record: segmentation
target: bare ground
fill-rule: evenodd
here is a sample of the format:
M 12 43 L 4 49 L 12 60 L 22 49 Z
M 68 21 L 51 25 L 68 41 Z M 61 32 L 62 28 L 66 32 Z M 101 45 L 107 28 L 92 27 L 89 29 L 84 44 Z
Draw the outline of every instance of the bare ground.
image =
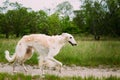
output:
M 57 71 L 53 70 L 45 70 L 46 75 L 47 74 L 60 76 L 64 77 L 65 76 L 70 76 L 68 77 L 76 76 L 87 77 L 92 76 L 97 77 L 101 78 L 99 77 L 104 77 L 115 76 L 120 77 L 120 68 L 101 68 L 103 67 L 95 68 L 91 68 L 76 66 L 68 67 L 70 66 L 63 66 L 61 73 Z M 40 69 L 37 68 L 37 66 L 33 66 L 27 65 L 26 66 L 29 71 L 26 73 L 23 68 L 22 66 L 18 65 L 16 67 L 16 71 L 18 71 L 18 73 L 22 73 L 30 75 L 41 75 L 41 73 L 42 73 Z M 0 72 L 6 72 L 11 74 L 15 74 L 13 72 L 12 64 L 8 64 L 0 63 Z

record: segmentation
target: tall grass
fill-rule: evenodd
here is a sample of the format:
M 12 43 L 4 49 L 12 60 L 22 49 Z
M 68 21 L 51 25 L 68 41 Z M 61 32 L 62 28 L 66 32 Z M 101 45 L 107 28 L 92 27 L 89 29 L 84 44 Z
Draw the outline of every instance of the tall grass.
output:
M 56 58 L 65 64 L 69 65 L 74 64 L 84 66 L 94 66 L 105 65 L 116 66 L 120 66 L 120 41 L 78 41 L 78 45 L 75 47 L 73 47 L 70 45 L 69 44 L 64 47 L 61 51 L 60 54 L 58 54 Z
M 120 78 L 114 77 L 116 76 L 111 76 L 106 78 L 104 77 L 100 78 L 96 78 L 92 76 L 88 77 L 83 77 L 85 78 L 79 77 L 61 77 L 53 75 L 45 75 L 45 77 L 44 78 L 38 75 L 34 76 L 27 75 L 21 74 L 16 74 L 12 75 L 7 73 L 0 73 L 0 80 L 120 80 Z
M 77 41 L 78 45 L 74 47 L 69 44 L 65 45 L 61 50 L 60 52 L 55 58 L 62 62 L 63 64 L 67 65 L 71 65 L 73 64 L 81 66 L 93 66 L 91 67 L 95 66 L 104 65 L 116 66 L 120 67 L 120 41 L 82 41 L 79 39 L 77 39 Z M 4 62 L 5 63 L 7 62 L 5 58 L 4 57 L 4 52 L 6 49 L 10 51 L 11 54 L 13 54 L 15 50 L 16 45 L 19 39 L 0 39 L 0 62 Z M 37 56 L 35 53 L 34 56 L 31 58 L 32 59 L 26 62 L 28 64 L 37 64 L 38 60 L 37 61 Z
M 4 50 L 9 50 L 11 54 L 13 54 L 15 50 L 15 47 L 18 41 L 18 39 L 0 39 L 0 62 L 7 62 L 4 56 L 5 56 L 4 52 L 6 51 Z
M 0 80 L 32 80 L 32 76 L 28 75 L 25 76 L 24 74 L 17 74 L 11 75 L 7 73 L 0 73 Z

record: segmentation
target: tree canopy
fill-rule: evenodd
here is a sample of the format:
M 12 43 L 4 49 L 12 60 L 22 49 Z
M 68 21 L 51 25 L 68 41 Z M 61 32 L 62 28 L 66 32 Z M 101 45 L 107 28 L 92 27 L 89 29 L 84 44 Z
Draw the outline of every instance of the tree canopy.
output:
M 88 32 L 86 33 L 92 34 L 99 37 L 101 35 L 108 35 L 117 37 L 120 36 L 120 24 L 119 26 L 120 22 L 120 1 L 118 0 L 82 0 L 83 4 L 81 7 L 81 9 L 77 11 L 74 11 L 76 15 L 76 16 L 73 20 L 79 28 L 79 30 L 80 28 L 82 33 Z
M 55 10 L 57 10 L 52 14 L 50 15 L 45 12 L 44 10 L 34 11 L 29 8 L 23 7 L 22 4 L 17 3 L 12 3 L 7 0 L 3 3 L 4 5 L 0 7 L 0 34 L 5 34 L 7 39 L 8 37 L 9 39 L 9 35 L 16 35 L 16 37 L 22 36 L 26 34 L 37 33 L 41 33 L 50 35 L 59 34 L 63 32 L 67 32 L 75 34 L 91 34 L 95 36 L 95 39 L 98 39 L 100 36 L 105 35 L 113 36 L 118 37 L 120 36 L 120 0 L 81 0 L 82 5 L 81 5 L 79 10 L 75 10 L 74 12 L 72 5 L 68 2 L 66 1 L 58 5 Z M 71 19 L 71 16 L 69 16 L 73 13 L 73 11 L 75 16 Z M 11 9 L 8 9 L 8 7 L 11 7 Z

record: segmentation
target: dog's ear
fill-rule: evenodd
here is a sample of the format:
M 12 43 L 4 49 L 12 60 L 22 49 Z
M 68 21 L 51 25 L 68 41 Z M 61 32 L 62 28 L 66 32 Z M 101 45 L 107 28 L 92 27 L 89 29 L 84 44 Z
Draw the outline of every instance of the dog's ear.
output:
M 67 37 L 68 33 L 62 33 L 62 35 L 66 41 L 68 39 L 68 35 Z
M 66 36 L 68 34 L 66 33 L 62 33 L 62 36 Z

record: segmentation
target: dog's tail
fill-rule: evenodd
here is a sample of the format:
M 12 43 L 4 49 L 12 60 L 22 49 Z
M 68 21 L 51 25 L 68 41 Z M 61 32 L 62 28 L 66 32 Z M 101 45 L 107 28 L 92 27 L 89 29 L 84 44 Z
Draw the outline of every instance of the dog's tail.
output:
M 16 56 L 16 54 L 12 54 L 14 55 L 10 57 L 9 52 L 7 49 L 5 52 L 5 57 L 8 61 L 9 62 L 13 62 L 15 60 Z

